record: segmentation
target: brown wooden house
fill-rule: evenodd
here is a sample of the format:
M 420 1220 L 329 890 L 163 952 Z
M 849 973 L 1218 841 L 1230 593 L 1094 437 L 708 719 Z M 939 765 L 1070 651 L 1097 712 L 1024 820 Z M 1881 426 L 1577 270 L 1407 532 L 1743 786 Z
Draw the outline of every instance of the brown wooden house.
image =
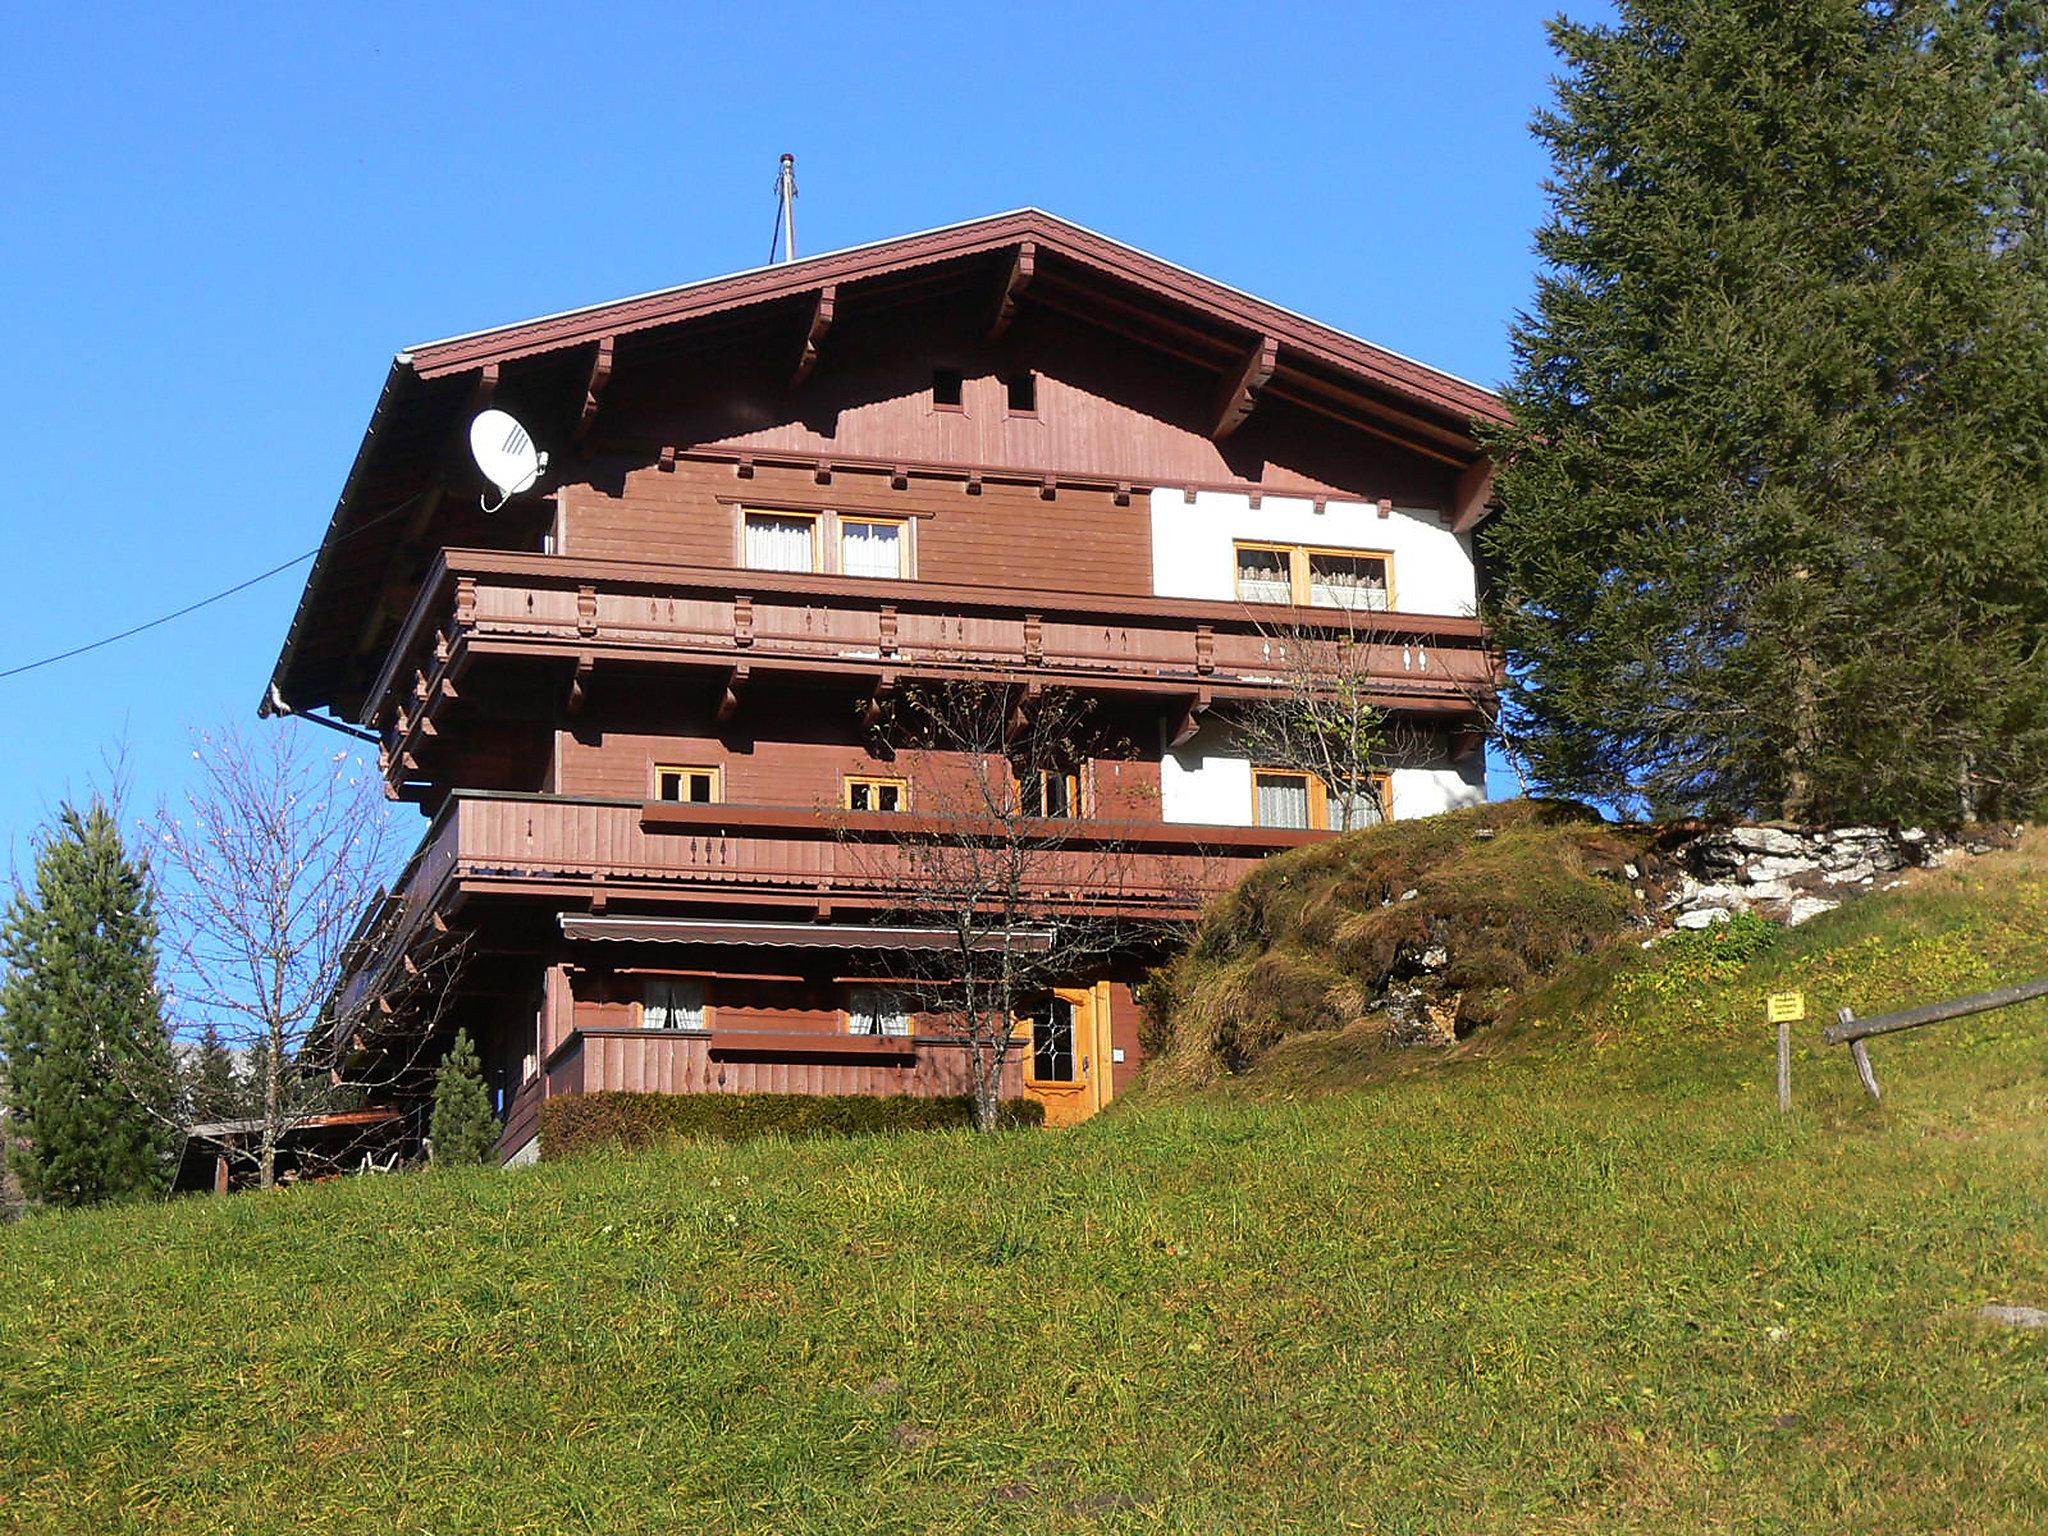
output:
M 902 986 L 904 956 L 933 942 L 907 913 L 899 829 L 934 809 L 869 728 L 892 692 L 923 678 L 967 676 L 1084 693 L 1113 715 L 1127 745 L 1028 789 L 1072 834 L 1033 880 L 1050 907 L 1107 906 L 1134 919 L 1182 917 L 1265 853 L 1322 835 L 1323 786 L 1236 749 L 1230 708 L 1276 686 L 1275 637 L 1340 613 L 1367 649 L 1379 700 L 1410 727 L 1408 751 L 1379 788 L 1383 814 L 1406 818 L 1484 797 L 1483 720 L 1496 675 L 1476 619 L 1470 532 L 1487 511 L 1491 477 L 1473 428 L 1503 410 L 1489 392 L 1037 211 L 1026 210 L 415 347 L 396 358 L 279 658 L 265 711 L 330 712 L 374 731 L 391 795 L 420 805 L 428 827 L 343 993 L 373 997 L 430 935 L 468 934 L 472 955 L 444 1030 L 462 1022 L 480 1042 L 506 1121 L 504 1156 L 528 1153 L 544 1096 L 595 1091 L 965 1092 L 962 1044 Z M 1065 979 L 1014 1065 L 1014 1091 L 1043 1098 L 1055 1122 L 1085 1116 L 1115 1094 L 1138 1066 L 1135 950 Z M 468 423 L 486 405 L 512 411 L 553 458 L 537 491 L 487 515 L 466 449 Z

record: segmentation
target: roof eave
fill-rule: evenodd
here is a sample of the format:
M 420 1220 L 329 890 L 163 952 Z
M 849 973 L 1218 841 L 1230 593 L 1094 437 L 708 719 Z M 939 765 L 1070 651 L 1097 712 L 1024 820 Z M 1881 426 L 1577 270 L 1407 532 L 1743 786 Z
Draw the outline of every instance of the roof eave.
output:
M 351 511 L 381 428 L 403 381 L 416 375 L 410 354 L 403 351 L 394 358 L 369 422 L 363 434 L 335 508 L 315 556 L 257 713 L 261 719 L 295 709 L 285 686 L 313 602 L 335 546 L 346 536 L 342 529 Z

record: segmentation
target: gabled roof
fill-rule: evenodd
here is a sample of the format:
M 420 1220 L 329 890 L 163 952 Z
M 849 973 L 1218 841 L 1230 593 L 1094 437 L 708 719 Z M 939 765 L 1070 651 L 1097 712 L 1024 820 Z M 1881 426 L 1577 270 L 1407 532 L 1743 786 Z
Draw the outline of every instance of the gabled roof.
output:
M 1041 211 L 1024 209 L 409 347 L 395 358 L 292 622 L 263 707 L 356 709 L 378 623 L 397 624 L 419 567 L 440 543 L 488 541 L 479 529 L 461 527 L 460 496 L 436 508 L 438 492 L 466 473 L 456 451 L 467 415 L 491 398 L 584 420 L 594 414 L 620 337 L 658 344 L 651 333 L 755 322 L 828 328 L 835 302 L 881 300 L 921 282 L 970 280 L 984 284 L 997 335 L 1021 301 L 1079 313 L 1215 376 L 1211 434 L 1226 437 L 1267 397 L 1284 400 L 1431 457 L 1461 474 L 1454 512 L 1462 529 L 1484 515 L 1491 481 L 1474 423 L 1507 420 L 1505 406 L 1493 392 Z M 440 516 L 456 519 L 429 542 L 427 524 Z
M 817 290 L 821 285 L 871 279 L 921 266 L 1031 244 L 1033 260 L 1046 255 L 1092 268 L 1164 297 L 1236 322 L 1251 336 L 1272 336 L 1280 343 L 1364 376 L 1422 405 L 1435 405 L 1457 417 L 1505 420 L 1504 407 L 1493 391 L 1336 329 L 1033 207 L 642 294 L 410 347 L 396 358 L 425 380 Z

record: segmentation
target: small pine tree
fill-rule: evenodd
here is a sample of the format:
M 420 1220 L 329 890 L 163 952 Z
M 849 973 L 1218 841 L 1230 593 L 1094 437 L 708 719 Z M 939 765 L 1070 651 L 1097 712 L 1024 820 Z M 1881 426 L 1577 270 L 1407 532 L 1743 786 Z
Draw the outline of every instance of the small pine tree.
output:
M 18 889 L 0 926 L 0 957 L 7 969 L 0 987 L 0 1055 L 4 1055 L 6 1100 L 16 1141 L 9 1158 L 28 1198 L 55 1205 L 81 1205 L 158 1194 L 165 1188 L 174 1138 L 176 1078 L 157 980 L 157 929 L 147 868 L 128 854 L 113 812 L 98 800 L 83 812 L 67 804 L 37 846 L 33 889 Z
M 248 1111 L 248 1092 L 216 1024 L 209 1022 L 197 1046 L 193 1049 L 183 1075 L 183 1098 L 187 1120 L 194 1124 L 212 1123 L 240 1118 Z
M 466 1032 L 459 1030 L 449 1054 L 444 1058 L 437 1075 L 431 1129 L 434 1162 L 453 1165 L 478 1164 L 489 1159 L 501 1131 L 481 1070 L 478 1055 Z

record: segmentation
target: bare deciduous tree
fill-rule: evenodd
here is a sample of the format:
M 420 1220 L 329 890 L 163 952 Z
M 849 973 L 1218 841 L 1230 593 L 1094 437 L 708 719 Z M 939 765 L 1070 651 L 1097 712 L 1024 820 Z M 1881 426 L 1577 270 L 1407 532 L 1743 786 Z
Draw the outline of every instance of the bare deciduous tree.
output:
M 364 946 L 363 915 L 382 901 L 381 881 L 393 863 L 394 837 L 377 780 L 352 751 L 324 752 L 290 726 L 254 732 L 237 727 L 195 735 L 196 782 L 180 808 L 160 808 L 152 830 L 164 885 L 163 926 L 173 970 L 173 995 L 187 1024 L 213 1024 L 250 1067 L 261 1108 L 255 1160 L 261 1186 L 275 1184 L 278 1147 L 286 1131 L 336 1104 L 333 1003 L 348 960 Z
M 1321 781 L 1328 794 L 1330 827 L 1342 831 L 1380 823 L 1386 816 L 1378 781 L 1405 747 L 1399 727 L 1374 700 L 1385 688 L 1369 666 L 1370 648 L 1350 612 L 1338 612 L 1324 622 L 1261 625 L 1273 686 L 1271 693 L 1236 705 L 1231 712 L 1232 731 L 1247 753 L 1259 764 L 1308 772 Z
M 901 812 L 901 827 L 879 842 L 848 838 L 855 862 L 866 856 L 900 893 L 897 917 L 947 932 L 946 948 L 909 957 L 925 1006 L 956 1021 L 968 1044 L 977 1123 L 984 1131 L 998 1124 L 1005 1072 L 1018 1051 L 1017 1024 L 1025 1009 L 1055 986 L 1068 984 L 1154 926 L 1119 913 L 1129 862 L 1110 828 L 1084 820 L 1082 770 L 1090 757 L 1113 746 L 1090 701 L 1066 690 L 981 680 L 917 683 L 902 690 L 876 729 L 903 765 L 913 799 Z

